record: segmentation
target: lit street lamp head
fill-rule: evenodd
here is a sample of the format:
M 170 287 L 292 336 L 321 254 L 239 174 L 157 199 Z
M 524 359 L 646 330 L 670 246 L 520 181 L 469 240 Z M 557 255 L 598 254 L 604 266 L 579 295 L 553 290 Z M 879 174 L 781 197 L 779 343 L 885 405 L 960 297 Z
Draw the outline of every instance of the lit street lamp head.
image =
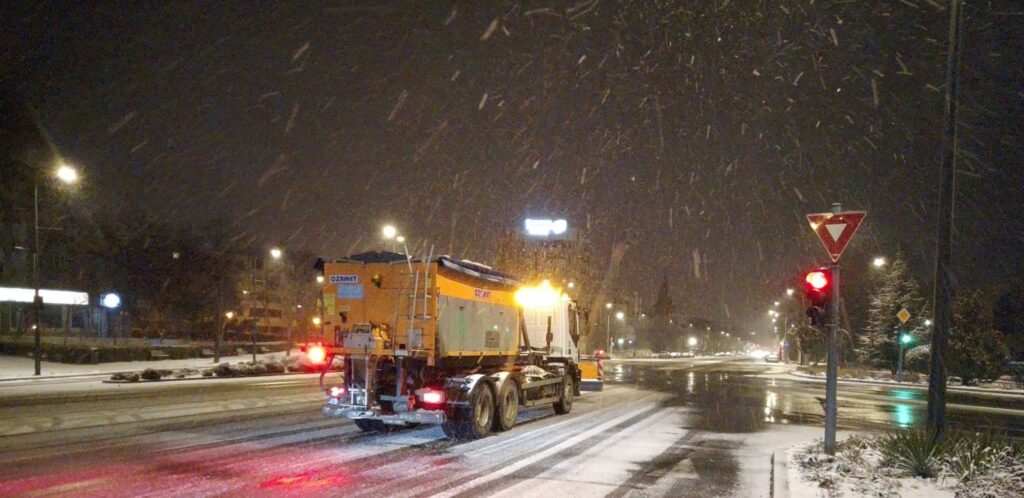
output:
M 884 267 L 887 263 L 887 262 L 886 258 L 879 256 L 873 259 L 872 265 L 876 268 L 880 268 Z
M 397 234 L 397 229 L 392 225 L 385 225 L 382 229 L 382 234 L 384 238 L 389 240 L 395 238 Z
M 78 182 L 78 174 L 76 169 L 66 164 L 62 163 L 57 169 L 55 174 L 58 179 L 63 182 L 67 184 L 72 184 Z
M 273 248 L 270 250 L 270 254 L 273 259 L 280 259 L 282 256 L 282 250 L 278 248 Z
M 624 319 L 624 312 L 620 311 L 615 314 L 616 319 L 621 321 L 622 320 Z
M 113 293 L 109 293 L 104 295 L 101 299 L 101 305 L 109 309 L 113 309 L 118 308 L 121 304 L 121 298 L 117 294 Z
M 396 237 L 396 241 L 401 244 L 405 242 L 405 237 L 400 235 Z

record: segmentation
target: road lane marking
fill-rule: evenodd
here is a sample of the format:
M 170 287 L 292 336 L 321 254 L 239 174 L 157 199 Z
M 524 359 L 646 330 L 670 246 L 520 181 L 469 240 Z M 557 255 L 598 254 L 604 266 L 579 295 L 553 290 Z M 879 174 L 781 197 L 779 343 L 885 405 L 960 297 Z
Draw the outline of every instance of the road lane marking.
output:
M 454 488 L 445 491 L 435 496 L 444 497 L 452 497 L 471 489 L 510 475 L 532 464 L 568 449 L 582 442 L 638 415 L 649 411 L 657 407 L 652 403 L 646 403 L 643 408 L 638 408 L 618 417 L 612 419 L 564 441 L 526 458 L 517 461 L 496 471 L 472 480 Z

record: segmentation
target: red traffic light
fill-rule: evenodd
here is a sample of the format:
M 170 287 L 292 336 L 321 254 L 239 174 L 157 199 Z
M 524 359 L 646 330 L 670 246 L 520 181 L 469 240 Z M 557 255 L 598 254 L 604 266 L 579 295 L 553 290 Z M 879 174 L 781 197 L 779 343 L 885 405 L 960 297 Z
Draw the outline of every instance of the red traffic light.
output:
M 826 271 L 817 270 L 808 273 L 805 278 L 805 281 L 811 289 L 820 291 L 828 287 L 830 280 L 829 276 Z
M 806 297 L 810 300 L 812 307 L 822 307 L 827 303 L 830 298 L 832 282 L 832 276 L 831 271 L 826 268 L 820 268 L 806 273 L 804 280 L 804 289 Z

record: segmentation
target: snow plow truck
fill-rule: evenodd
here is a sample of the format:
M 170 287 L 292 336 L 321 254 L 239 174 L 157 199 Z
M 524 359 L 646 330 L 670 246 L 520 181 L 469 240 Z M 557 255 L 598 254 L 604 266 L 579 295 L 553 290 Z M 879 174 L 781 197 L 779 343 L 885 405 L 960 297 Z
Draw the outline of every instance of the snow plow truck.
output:
M 323 276 L 323 313 L 326 326 L 322 343 L 305 346 L 308 359 L 331 366 L 339 360 L 343 380 L 335 385 L 325 384 L 326 368 L 319 381 L 327 396 L 322 415 L 351 419 L 362 431 L 380 431 L 390 427 L 438 423 L 450 439 L 473 439 L 513 428 L 521 409 L 551 404 L 556 414 L 569 414 L 580 391 L 579 338 L 585 328 L 586 312 L 573 300 L 550 285 L 525 286 L 513 276 L 478 263 L 447 257 L 416 259 L 394 252 L 369 252 L 334 261 L 319 261 L 317 265 Z

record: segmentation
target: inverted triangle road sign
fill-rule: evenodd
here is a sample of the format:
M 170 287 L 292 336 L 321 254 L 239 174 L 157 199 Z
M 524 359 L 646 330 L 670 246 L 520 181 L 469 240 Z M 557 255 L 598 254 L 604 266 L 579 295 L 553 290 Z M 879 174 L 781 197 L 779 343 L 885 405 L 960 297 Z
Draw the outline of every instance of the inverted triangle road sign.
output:
M 831 258 L 833 262 L 837 262 L 846 247 L 859 227 L 867 212 L 861 211 L 852 211 L 839 213 L 822 213 L 808 214 L 807 218 L 812 229 L 821 241 Z

